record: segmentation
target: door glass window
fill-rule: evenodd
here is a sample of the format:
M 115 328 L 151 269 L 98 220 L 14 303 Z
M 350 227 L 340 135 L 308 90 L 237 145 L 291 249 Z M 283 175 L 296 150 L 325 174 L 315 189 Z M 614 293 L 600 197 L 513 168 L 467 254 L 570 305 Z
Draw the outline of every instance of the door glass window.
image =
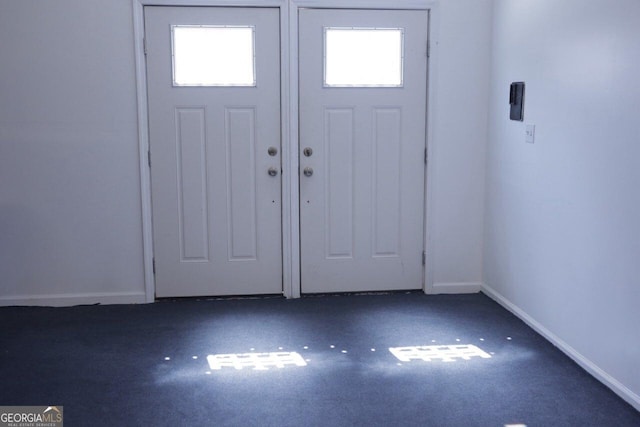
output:
M 255 28 L 251 26 L 224 26 L 174 25 L 172 28 L 173 86 L 256 86 L 255 67 L 255 53 L 254 46 Z
M 404 31 L 400 28 L 384 28 L 324 27 L 324 87 L 401 87 L 403 83 L 403 53 Z

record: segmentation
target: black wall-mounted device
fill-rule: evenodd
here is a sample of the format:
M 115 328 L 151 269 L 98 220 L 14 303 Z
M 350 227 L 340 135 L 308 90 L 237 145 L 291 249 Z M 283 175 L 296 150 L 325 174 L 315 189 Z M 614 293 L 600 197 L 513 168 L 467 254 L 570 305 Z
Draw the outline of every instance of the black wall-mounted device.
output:
M 525 82 L 513 82 L 510 86 L 510 95 L 509 99 L 510 107 L 510 119 L 512 120 L 523 121 L 523 108 L 524 102 Z

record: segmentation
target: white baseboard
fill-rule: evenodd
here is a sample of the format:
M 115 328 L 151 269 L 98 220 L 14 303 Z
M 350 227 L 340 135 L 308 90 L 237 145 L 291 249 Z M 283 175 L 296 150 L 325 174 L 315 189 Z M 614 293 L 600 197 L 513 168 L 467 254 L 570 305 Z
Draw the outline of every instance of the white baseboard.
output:
M 560 338 L 547 329 L 521 309 L 489 286 L 483 283 L 481 291 L 491 298 L 518 317 L 533 329 L 557 347 L 584 369 L 597 379 L 608 387 L 640 412 L 640 397 L 635 393 L 619 381 L 607 373 Z
M 104 304 L 104 305 L 115 304 L 140 304 L 146 302 L 146 294 L 143 292 L 123 292 L 119 293 L 86 293 L 70 294 L 36 295 L 0 296 L 0 306 L 56 306 L 54 307 L 81 305 Z
M 477 293 L 481 291 L 482 285 L 481 283 L 471 282 L 463 282 L 461 283 L 436 283 L 432 285 L 431 289 L 427 289 L 426 293 L 431 294 L 462 294 Z

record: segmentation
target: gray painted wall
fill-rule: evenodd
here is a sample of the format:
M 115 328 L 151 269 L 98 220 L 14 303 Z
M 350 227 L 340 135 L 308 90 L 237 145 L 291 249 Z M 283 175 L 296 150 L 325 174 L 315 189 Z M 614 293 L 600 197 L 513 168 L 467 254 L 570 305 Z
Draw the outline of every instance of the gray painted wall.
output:
M 487 162 L 484 267 L 484 282 L 507 301 L 572 349 L 601 378 L 613 385 L 640 409 L 640 281 L 640 97 L 640 3 L 636 0 L 517 0 L 497 0 L 494 5 L 493 61 Z M 524 122 L 536 124 L 535 144 L 525 143 L 525 124 L 508 120 L 509 82 L 526 81 Z
M 429 161 L 430 172 L 432 177 L 429 212 L 429 219 L 432 232 L 432 252 L 428 253 L 436 291 L 462 290 L 465 284 L 480 284 L 482 280 L 482 262 L 484 169 L 487 129 L 491 33 L 491 1 L 448 0 L 439 2 L 439 19 L 437 31 L 437 63 L 433 66 L 431 86 L 436 92 L 436 103 L 430 106 L 435 119 L 429 124 L 433 133 L 433 138 L 430 142 L 431 157 Z
M 135 79 L 131 3 L 125 0 L 104 2 L 77 0 L 51 1 L 21 1 L 1 0 L 0 5 L 0 189 L 0 303 L 70 304 L 93 301 L 114 302 L 142 301 L 144 288 L 142 262 L 140 183 L 139 179 Z

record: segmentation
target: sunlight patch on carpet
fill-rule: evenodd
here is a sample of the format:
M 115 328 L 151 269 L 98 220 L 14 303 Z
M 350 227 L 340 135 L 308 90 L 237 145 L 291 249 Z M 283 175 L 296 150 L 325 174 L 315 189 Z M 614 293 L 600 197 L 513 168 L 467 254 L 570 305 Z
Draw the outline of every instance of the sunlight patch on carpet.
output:
M 474 357 L 478 357 L 486 359 L 492 357 L 479 348 L 473 345 L 433 345 L 431 346 L 419 346 L 397 347 L 392 347 L 388 349 L 396 358 L 402 362 L 409 362 L 419 360 L 429 362 L 433 361 L 450 362 L 454 362 L 457 360 L 470 360 Z
M 238 370 L 249 368 L 255 370 L 267 370 L 271 368 L 282 368 L 296 366 L 300 367 L 308 365 L 298 352 L 271 352 L 269 353 L 255 353 L 233 354 L 224 354 L 208 355 L 207 360 L 211 370 L 220 370 L 224 368 L 232 368 Z

